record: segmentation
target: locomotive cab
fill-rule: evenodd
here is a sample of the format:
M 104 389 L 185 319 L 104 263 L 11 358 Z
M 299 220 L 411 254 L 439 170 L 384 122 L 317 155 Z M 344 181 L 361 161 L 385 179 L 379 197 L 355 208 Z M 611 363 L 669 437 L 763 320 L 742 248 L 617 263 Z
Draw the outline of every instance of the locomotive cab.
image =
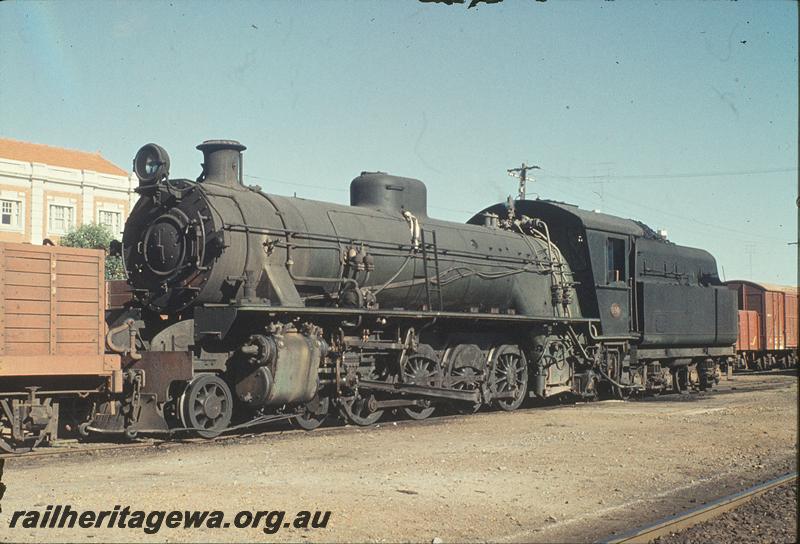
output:
M 690 381 L 689 367 L 703 388 L 714 379 L 715 364 L 732 355 L 737 332 L 735 297 L 720 284 L 715 260 L 708 252 L 671 243 L 642 223 L 605 214 L 581 210 L 577 206 L 551 201 L 515 201 L 516 215 L 539 218 L 549 225 L 551 237 L 562 251 L 578 283 L 576 288 L 585 316 L 598 318 L 600 326 L 593 339 L 605 341 L 607 346 L 616 345 L 617 354 L 608 367 L 622 368 L 620 381 L 630 369 L 639 368 L 630 376 L 649 388 L 667 387 L 670 381 L 677 390 L 684 390 Z M 483 212 L 503 215 L 505 207 L 499 204 Z M 470 222 L 478 223 L 483 214 L 477 214 Z

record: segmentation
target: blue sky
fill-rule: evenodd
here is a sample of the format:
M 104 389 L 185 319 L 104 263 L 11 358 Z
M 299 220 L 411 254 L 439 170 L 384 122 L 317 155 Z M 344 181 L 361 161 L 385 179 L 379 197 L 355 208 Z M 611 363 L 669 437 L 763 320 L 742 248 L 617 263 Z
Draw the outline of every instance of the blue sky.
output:
M 139 146 L 152 140 L 170 151 L 173 177 L 196 177 L 201 156 L 193 147 L 206 138 L 233 138 L 248 146 L 245 165 L 248 181 L 272 192 L 347 203 L 349 181 L 363 170 L 379 170 L 422 179 L 428 185 L 430 215 L 459 222 L 517 190 L 506 170 L 526 161 L 542 166 L 529 192 L 636 219 L 667 230 L 672 241 L 711 250 L 725 275 L 793 285 L 797 276 L 797 227 L 798 62 L 797 3 L 790 1 L 689 2 L 513 1 L 468 8 L 407 1 L 193 2 L 151 0 L 138 2 L 5 2 L 0 5 L 0 136 L 100 152 L 126 169 Z

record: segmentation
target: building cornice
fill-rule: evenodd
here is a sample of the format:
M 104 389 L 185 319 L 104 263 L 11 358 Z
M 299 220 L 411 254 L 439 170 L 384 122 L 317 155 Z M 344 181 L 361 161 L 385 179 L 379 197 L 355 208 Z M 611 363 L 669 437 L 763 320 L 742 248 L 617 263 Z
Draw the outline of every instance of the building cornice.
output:
M 17 161 L 12 159 L 0 158 L 0 177 L 16 178 L 30 182 L 35 180 L 70 185 L 80 188 L 87 187 L 130 193 L 135 186 L 134 175 L 123 176 L 86 170 L 82 170 L 65 167 L 53 166 L 42 163 Z

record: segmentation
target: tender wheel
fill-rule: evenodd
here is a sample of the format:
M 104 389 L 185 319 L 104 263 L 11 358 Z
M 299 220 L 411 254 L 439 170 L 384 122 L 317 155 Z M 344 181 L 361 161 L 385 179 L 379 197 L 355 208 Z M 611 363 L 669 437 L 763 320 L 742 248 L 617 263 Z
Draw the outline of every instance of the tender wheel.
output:
M 687 367 L 681 367 L 672 370 L 673 382 L 673 393 L 684 394 L 688 393 L 689 385 L 689 372 Z
M 490 388 L 491 394 L 494 399 L 493 403 L 505 411 L 513 411 L 520 407 L 525 398 L 527 392 L 528 376 L 527 362 L 518 347 L 509 345 L 504 345 L 497 348 L 492 358 L 490 377 Z
M 366 398 L 356 395 L 357 396 L 346 398 L 340 398 L 340 404 L 342 416 L 348 421 L 359 426 L 369 426 L 374 424 L 383 416 L 384 410 L 371 410 L 369 400 L 375 397 Z
M 301 412 L 294 419 L 296 425 L 305 430 L 310 431 L 315 429 L 321 425 L 328 416 L 330 404 L 330 398 L 326 396 L 322 397 L 316 397 L 304 405 Z
M 441 385 L 442 376 L 441 367 L 437 361 L 435 353 L 430 347 L 426 349 L 421 349 L 417 352 L 407 357 L 402 369 L 402 382 L 416 385 L 437 387 Z M 418 406 L 404 407 L 403 410 L 406 415 L 415 420 L 422 420 L 431 416 L 435 410 L 435 406 L 430 406 L 430 402 L 425 400 L 423 406 Z
M 213 374 L 200 374 L 189 383 L 181 397 L 181 419 L 184 426 L 192 429 L 200 436 L 204 438 L 213 438 L 223 432 L 229 425 L 232 417 L 233 403 L 231 391 L 226 383 L 220 378 Z

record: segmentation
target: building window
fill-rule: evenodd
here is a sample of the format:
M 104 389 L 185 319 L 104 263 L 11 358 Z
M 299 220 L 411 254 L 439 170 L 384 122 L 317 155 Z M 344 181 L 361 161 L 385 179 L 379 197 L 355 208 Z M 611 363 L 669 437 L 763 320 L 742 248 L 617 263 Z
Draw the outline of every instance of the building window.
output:
M 3 199 L 0 202 L 0 223 L 3 227 L 18 228 L 21 226 L 20 211 L 21 205 L 20 201 Z
M 623 282 L 627 280 L 625 272 L 626 270 L 625 239 L 608 238 L 607 243 L 607 283 Z
M 53 204 L 49 204 L 49 222 L 48 229 L 51 234 L 64 234 L 66 233 L 75 226 L 75 208 L 72 206 Z
M 107 227 L 111 232 L 115 236 L 121 233 L 122 215 L 120 211 L 100 210 L 98 212 L 98 223 Z

